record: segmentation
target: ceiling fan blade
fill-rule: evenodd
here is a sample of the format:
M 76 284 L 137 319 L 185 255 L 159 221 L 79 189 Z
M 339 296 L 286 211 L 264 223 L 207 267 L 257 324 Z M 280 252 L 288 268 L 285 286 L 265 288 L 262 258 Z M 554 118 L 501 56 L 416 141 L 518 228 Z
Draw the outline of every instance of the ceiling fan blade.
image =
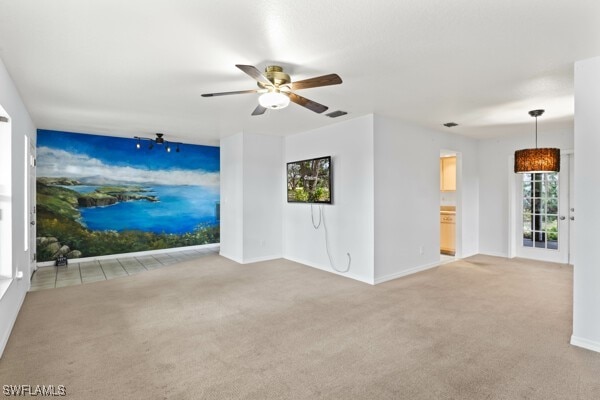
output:
M 328 107 L 293 93 L 281 92 L 290 97 L 291 101 L 297 104 L 317 113 L 322 113 L 328 109 Z
M 295 90 L 326 86 L 340 84 L 342 83 L 342 79 L 336 74 L 330 74 L 322 76 L 294 82 L 289 85 L 291 90 Z
M 212 97 L 230 95 L 240 94 L 251 93 L 262 93 L 268 91 L 265 89 L 250 89 L 252 90 L 234 91 L 229 92 L 211 93 L 203 94 L 200 96 L 205 97 Z
M 265 85 L 269 86 L 273 86 L 273 83 L 266 78 L 256 67 L 249 65 L 240 65 L 238 64 L 235 66 L 251 77 L 257 81 L 264 84 Z
M 254 110 L 251 115 L 254 116 L 260 115 L 264 114 L 267 109 L 259 104 Z

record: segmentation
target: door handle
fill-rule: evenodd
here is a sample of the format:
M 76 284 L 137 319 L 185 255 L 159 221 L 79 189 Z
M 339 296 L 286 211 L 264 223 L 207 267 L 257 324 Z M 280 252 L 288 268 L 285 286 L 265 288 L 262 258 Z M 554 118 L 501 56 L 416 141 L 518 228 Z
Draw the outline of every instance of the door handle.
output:
M 560 220 L 564 220 L 567 218 L 564 216 L 560 216 Z

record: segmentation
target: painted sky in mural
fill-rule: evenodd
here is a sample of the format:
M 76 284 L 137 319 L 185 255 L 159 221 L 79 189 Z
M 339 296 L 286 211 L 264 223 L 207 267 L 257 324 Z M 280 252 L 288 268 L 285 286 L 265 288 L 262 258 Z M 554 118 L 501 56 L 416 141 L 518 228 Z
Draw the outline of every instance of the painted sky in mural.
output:
M 219 186 L 219 147 L 182 144 L 180 153 L 168 153 L 157 144 L 151 151 L 146 140 L 138 151 L 135 146 L 138 140 L 94 135 L 38 130 L 38 176 L 53 177 L 69 177 L 80 180 L 84 183 L 100 184 L 115 183 L 174 185 Z
M 141 149 L 136 149 L 137 140 L 133 139 L 39 130 L 37 143 L 38 209 L 38 251 L 41 260 L 53 259 L 62 254 L 74 258 L 213 243 L 219 242 L 219 147 L 179 144 L 180 152 L 175 152 L 176 144 L 171 143 L 172 152 L 165 151 L 165 145 L 155 144 L 153 149 L 149 149 L 150 141 L 141 141 Z

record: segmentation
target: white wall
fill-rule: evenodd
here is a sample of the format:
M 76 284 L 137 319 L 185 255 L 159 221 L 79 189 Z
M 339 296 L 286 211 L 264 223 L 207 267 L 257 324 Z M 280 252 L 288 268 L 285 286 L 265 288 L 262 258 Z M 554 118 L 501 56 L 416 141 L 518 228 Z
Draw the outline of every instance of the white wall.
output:
M 244 215 L 243 202 L 243 133 L 234 135 L 220 140 L 220 205 L 221 209 L 220 224 L 220 253 L 221 255 L 239 262 L 243 261 L 243 219 Z
M 281 257 L 283 245 L 282 232 L 282 211 L 285 192 L 285 187 L 282 183 L 285 171 L 283 160 L 283 139 L 279 137 L 244 133 L 244 160 L 243 164 L 244 184 L 243 192 L 244 202 L 244 262 L 253 262 Z
M 520 149 L 534 147 L 535 122 L 532 117 L 530 127 L 525 127 L 526 131 L 520 135 L 482 140 L 478 142 L 480 191 L 479 238 L 479 249 L 481 253 L 486 254 L 505 257 L 509 257 L 509 177 L 514 176 L 513 169 L 514 151 Z M 538 142 L 540 147 L 556 147 L 562 150 L 573 150 L 573 130 L 568 127 L 557 132 L 545 132 L 543 117 L 537 121 L 539 135 Z
M 24 191 L 25 169 L 24 140 L 27 135 L 34 144 L 36 137 L 36 129 L 25 107 L 15 86 L 2 61 L 0 59 L 0 103 L 9 115 L 11 119 L 12 135 L 11 139 L 12 171 L 11 195 L 12 199 L 12 254 L 13 276 L 16 276 L 17 272 L 23 272 L 23 279 L 14 279 L 8 283 L 8 287 L 0 292 L 0 355 L 4 349 L 19 310 L 26 293 L 29 288 L 30 276 L 32 272 L 30 268 L 30 253 L 24 251 L 25 245 L 24 240 L 25 230 L 29 228 L 24 223 L 25 204 Z
M 310 131 L 285 137 L 285 162 L 290 162 L 324 156 L 332 156 L 333 188 L 333 205 L 322 205 L 326 221 L 331 253 L 335 267 L 339 270 L 345 270 L 347 266 L 347 258 L 346 253 L 350 253 L 352 261 L 350 271 L 344 275 L 368 283 L 374 283 L 374 222 L 373 218 L 374 206 L 373 115 L 368 115 Z M 283 253 L 285 258 L 335 273 L 330 264 L 325 247 L 324 229 L 314 230 L 311 220 L 311 206 L 307 204 L 289 203 L 285 202 L 283 215 L 284 237 Z M 314 205 L 315 217 L 318 220 L 318 206 Z M 280 185 L 285 189 L 285 176 Z
M 221 243 L 220 254 L 237 262 L 246 263 L 269 259 L 282 257 L 282 210 L 285 188 L 282 184 L 284 174 L 283 153 L 283 138 L 274 136 L 268 136 L 246 133 L 240 133 L 221 140 L 221 172 Z
M 386 117 L 375 116 L 374 128 L 375 188 L 375 282 L 381 282 L 431 267 L 439 262 L 439 209 L 440 205 L 439 176 L 439 165 L 440 149 L 457 151 L 457 249 L 459 257 L 476 254 L 478 250 L 478 188 L 476 142 L 471 139 L 448 133 L 418 127 Z
M 574 303 L 572 344 L 600 352 L 600 266 L 598 246 L 598 226 L 600 226 L 600 209 L 598 205 L 600 197 L 600 174 L 597 166 L 600 147 L 600 116 L 598 109 L 600 102 L 600 57 L 575 63 L 575 131 L 574 135 L 575 163 L 575 207 L 577 218 L 575 226 L 575 252 L 577 259 L 574 268 Z

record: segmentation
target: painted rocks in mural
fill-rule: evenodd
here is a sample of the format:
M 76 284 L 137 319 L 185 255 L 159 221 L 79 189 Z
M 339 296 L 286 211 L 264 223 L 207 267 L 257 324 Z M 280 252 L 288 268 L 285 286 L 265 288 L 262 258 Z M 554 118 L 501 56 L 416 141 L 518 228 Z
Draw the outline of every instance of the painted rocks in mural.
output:
M 219 148 L 210 146 L 180 145 L 180 152 L 168 152 L 160 145 L 136 147 L 137 140 L 93 135 L 40 130 L 38 134 L 37 203 L 37 247 L 38 261 L 54 260 L 58 257 L 77 258 L 214 243 L 219 243 Z

